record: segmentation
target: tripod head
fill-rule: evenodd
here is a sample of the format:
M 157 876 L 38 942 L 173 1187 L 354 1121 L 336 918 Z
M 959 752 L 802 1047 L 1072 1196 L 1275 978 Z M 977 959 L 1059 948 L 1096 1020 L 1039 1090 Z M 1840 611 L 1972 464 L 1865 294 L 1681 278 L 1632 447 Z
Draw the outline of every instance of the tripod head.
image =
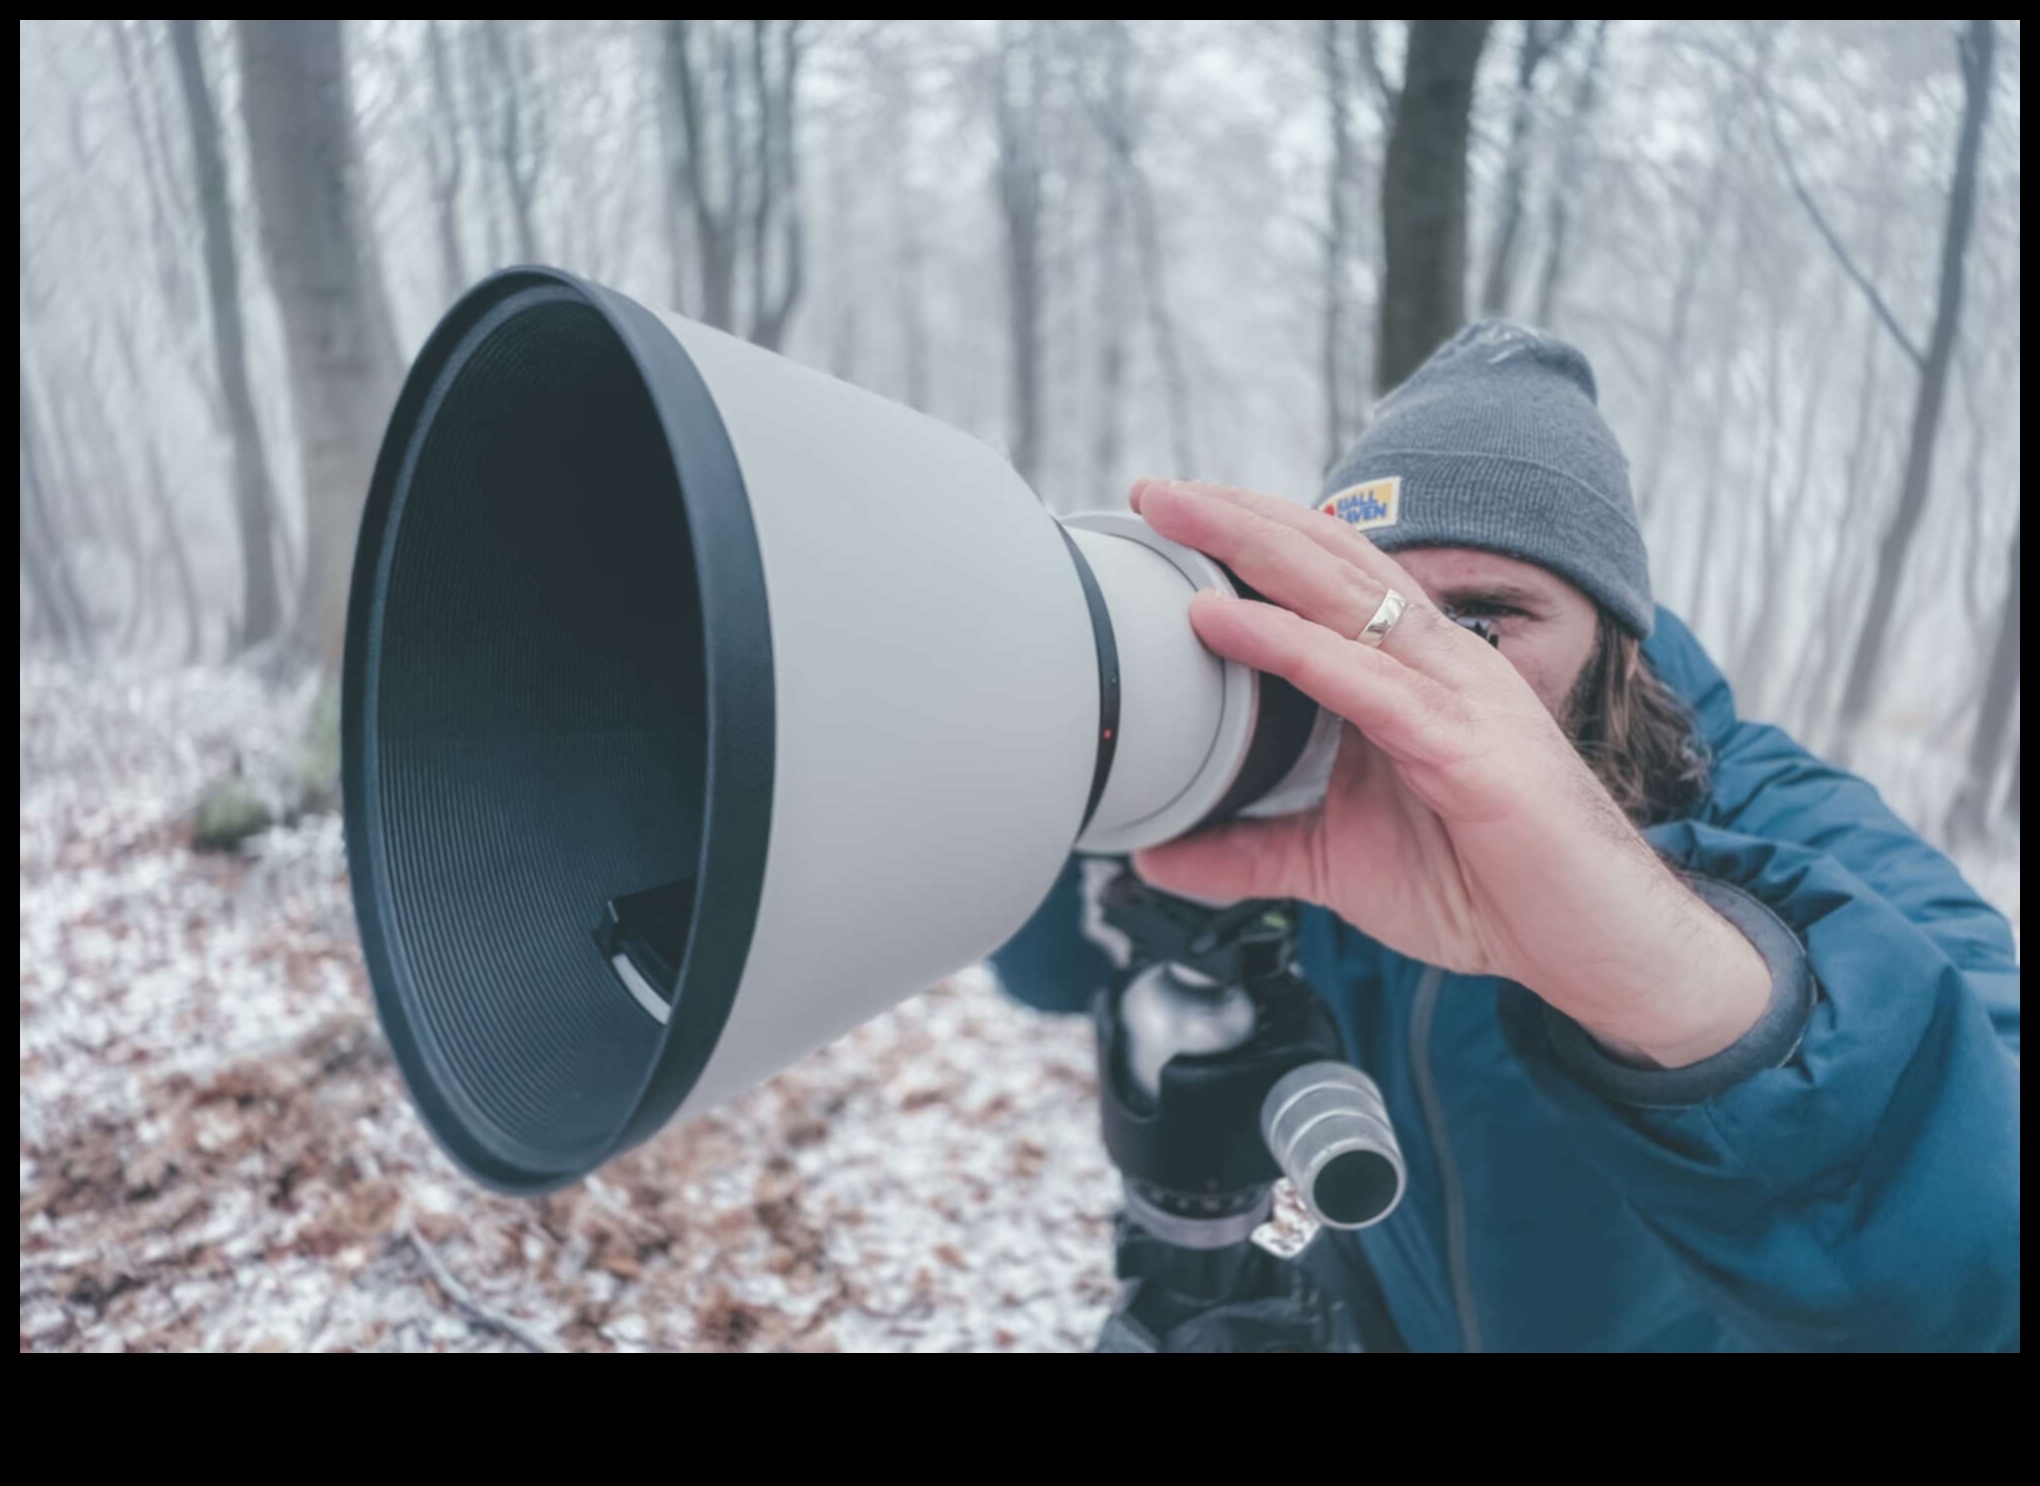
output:
M 1323 1005 L 1293 969 L 1299 911 L 1288 900 L 1255 900 L 1216 910 L 1156 891 L 1125 870 L 1103 890 L 1102 916 L 1132 942 L 1132 962 L 1095 1002 L 1104 1141 L 1124 1180 L 1127 1208 L 1119 1230 L 1118 1268 L 1130 1288 L 1100 1342 L 1106 1350 L 1327 1350 L 1350 1342 L 1350 1319 L 1295 1270 L 1248 1241 L 1270 1212 L 1272 1183 L 1286 1175 L 1318 1223 L 1347 1229 L 1367 1226 L 1391 1212 L 1404 1188 L 1403 1162 L 1379 1092 L 1365 1074 L 1339 1060 L 1338 1033 Z

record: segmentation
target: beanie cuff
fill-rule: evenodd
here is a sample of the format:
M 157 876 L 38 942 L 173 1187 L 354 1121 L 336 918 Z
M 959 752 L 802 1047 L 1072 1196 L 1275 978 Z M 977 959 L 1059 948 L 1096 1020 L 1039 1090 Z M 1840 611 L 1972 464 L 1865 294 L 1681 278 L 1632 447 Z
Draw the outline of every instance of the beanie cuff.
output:
M 1648 587 L 1645 548 L 1633 520 L 1606 496 L 1561 471 L 1536 463 L 1505 456 L 1370 450 L 1362 468 L 1340 471 L 1340 483 L 1361 483 L 1399 475 L 1403 483 L 1396 522 L 1365 533 L 1385 553 L 1420 547 L 1464 547 L 1516 558 L 1550 570 L 1582 590 L 1639 639 L 1649 637 L 1656 613 Z

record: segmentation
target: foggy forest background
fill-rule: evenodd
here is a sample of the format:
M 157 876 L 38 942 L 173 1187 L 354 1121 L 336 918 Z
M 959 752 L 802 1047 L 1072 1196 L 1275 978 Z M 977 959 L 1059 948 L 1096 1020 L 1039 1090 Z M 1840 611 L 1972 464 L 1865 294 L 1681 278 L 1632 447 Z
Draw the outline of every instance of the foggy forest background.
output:
M 21 28 L 21 717 L 20 1324 L 23 1350 L 1086 1350 L 1111 1304 L 1119 1177 L 1100 1145 L 1090 1023 L 1028 1011 L 971 970 L 926 989 L 745 1093 L 534 1202 L 482 1192 L 431 1143 L 376 1026 L 347 886 L 332 684 L 356 520 L 403 368 L 451 301 L 493 268 L 538 260 L 689 313 L 956 424 L 1002 448 L 1055 511 L 1118 506 L 1136 476 L 1197 475 L 1307 500 L 1383 394 L 1466 319 L 1506 314 L 1581 344 L 1629 458 L 1659 598 L 1688 619 L 1736 684 L 1741 706 L 1863 772 L 2019 926 L 2020 30 L 2018 22 L 1340 21 L 1293 22 L 23 21 Z
M 2020 411 L 2018 23 L 483 21 L 23 22 L 21 34 L 21 641 L 24 655 L 151 664 L 243 662 L 272 677 L 333 660 L 360 495 L 401 370 L 450 300 L 491 268 L 541 260 L 687 312 L 959 425 L 1002 447 L 1056 511 L 1117 504 L 1136 475 L 1187 474 L 1305 498 L 1384 392 L 1464 318 L 1507 314 L 1573 339 L 1588 352 L 1631 465 L 1659 597 L 1691 622 L 1736 683 L 1743 708 L 1877 774 L 1931 832 L 1992 830 L 2017 813 Z

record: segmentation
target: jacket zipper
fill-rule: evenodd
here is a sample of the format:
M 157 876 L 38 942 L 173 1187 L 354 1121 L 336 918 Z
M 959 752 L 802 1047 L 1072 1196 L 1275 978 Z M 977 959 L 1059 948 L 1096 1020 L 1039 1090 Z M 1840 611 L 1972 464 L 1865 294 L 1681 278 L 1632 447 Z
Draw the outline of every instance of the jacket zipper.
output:
M 1418 1095 L 1445 1195 L 1447 1262 L 1454 1304 L 1465 1351 L 1483 1351 L 1468 1262 L 1464 1192 L 1448 1139 L 1442 1105 L 1430 1059 L 1430 1033 L 1446 972 L 1438 967 L 1428 967 L 1421 980 L 1414 999 L 1410 1037 L 1410 1051 Z

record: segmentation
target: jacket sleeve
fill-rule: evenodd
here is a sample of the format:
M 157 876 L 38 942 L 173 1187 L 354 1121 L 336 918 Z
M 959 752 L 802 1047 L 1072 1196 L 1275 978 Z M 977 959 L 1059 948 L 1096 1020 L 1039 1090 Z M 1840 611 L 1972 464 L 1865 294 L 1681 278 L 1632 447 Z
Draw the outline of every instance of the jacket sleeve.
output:
M 1780 988 L 1802 986 L 1795 1009 L 1765 1018 L 1752 1035 L 1776 1054 L 1735 1068 L 1732 1082 L 1694 1088 L 1689 1069 L 1598 1078 L 1527 990 L 1511 987 L 1503 1008 L 1508 1035 L 1542 1093 L 1565 1112 L 1584 1149 L 1682 1263 L 1727 1322 L 1758 1346 L 1797 1349 L 2017 1349 L 2019 1337 L 2018 965 L 2010 929 L 1947 861 L 1895 818 L 1867 783 L 1820 763 L 1774 728 L 1739 725 L 1717 758 L 1715 797 L 1706 817 L 1653 831 L 1657 848 L 1709 887 L 1708 900 L 1743 899 L 1746 910 L 1725 912 L 1763 951 Z M 1787 932 L 1758 932 L 1760 918 Z
M 1031 919 L 989 960 L 1004 990 L 1022 1002 L 1042 1011 L 1087 1012 L 1093 996 L 1126 961 L 1126 941 L 1101 921 L 1096 895 L 1119 865 L 1118 859 L 1072 856 Z

